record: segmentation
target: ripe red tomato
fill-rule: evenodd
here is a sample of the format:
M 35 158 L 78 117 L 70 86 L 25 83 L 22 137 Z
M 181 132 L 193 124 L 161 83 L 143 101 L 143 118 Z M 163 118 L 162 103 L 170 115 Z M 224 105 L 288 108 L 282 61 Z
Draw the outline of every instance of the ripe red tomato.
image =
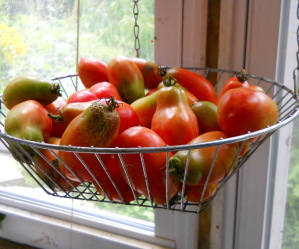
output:
M 168 79 L 170 76 L 177 80 L 180 85 L 195 96 L 199 101 L 209 101 L 215 103 L 216 101 L 216 92 L 213 85 L 204 77 L 192 71 L 186 69 L 180 68 L 172 68 L 170 69 L 169 69 L 164 77 L 164 79 Z
M 218 110 L 217 117 L 219 125 L 224 132 L 229 136 L 236 136 L 259 130 L 275 124 L 277 123 L 278 119 L 278 109 L 276 103 L 267 95 L 263 92 L 249 88 L 244 87 L 228 90 L 222 97 L 218 105 Z
M 123 101 L 117 90 L 115 86 L 112 84 L 108 82 L 100 82 L 102 83 L 98 83 L 89 88 L 89 91 L 96 95 L 98 99 L 105 98 L 109 98 L 112 96 L 117 100 Z
M 61 114 L 58 112 L 65 106 L 67 102 L 66 102 L 65 98 L 62 97 L 58 97 L 55 101 L 50 104 L 46 105 L 45 108 L 47 111 L 53 115 L 57 115 Z M 60 122 L 58 122 L 54 119 L 52 119 L 52 124 L 51 137 L 61 137 L 66 127 Z
M 96 58 L 88 57 L 89 58 L 84 57 L 86 58 L 81 58 L 78 64 L 78 74 L 83 84 L 86 88 L 89 88 L 96 83 L 108 81 L 107 72 L 107 64 L 104 62 Z
M 143 156 L 150 192 L 148 193 L 141 160 L 140 154 L 123 154 L 122 157 L 124 163 L 129 177 L 133 186 L 136 191 L 150 199 L 150 195 L 154 203 L 159 204 L 166 204 L 166 175 L 165 171 L 166 159 L 166 152 L 158 152 L 156 153 L 144 153 Z M 166 145 L 164 141 L 152 130 L 141 126 L 136 126 L 128 129 L 121 133 L 116 140 L 116 146 L 121 148 L 142 147 L 162 147 Z M 175 181 L 174 177 L 171 175 L 168 179 L 168 194 L 169 200 L 178 192 L 178 181 Z M 120 160 L 118 160 L 118 164 L 125 180 L 129 183 Z M 169 156 L 171 156 L 171 152 L 169 152 Z
M 184 89 L 174 86 L 164 87 L 159 90 L 157 97 L 157 104 L 156 109 L 154 115 L 152 119 L 151 128 L 154 131 L 169 145 L 179 145 L 188 143 L 191 140 L 199 135 L 199 128 L 196 116 L 191 109 L 189 105 L 187 95 Z
M 111 155 L 110 159 L 108 161 L 105 165 L 110 177 L 109 179 L 108 175 L 104 172 L 96 177 L 96 178 L 99 183 L 99 184 L 94 180 L 92 181 L 95 187 L 100 194 L 113 201 L 118 202 L 127 203 L 135 199 L 131 189 L 130 187 L 124 179 L 118 167 L 117 160 L 117 155 Z M 135 192 L 135 194 L 136 198 L 140 196 L 141 195 Z M 113 184 L 114 183 L 116 185 L 116 189 Z M 111 178 L 113 181 L 113 183 L 110 179 Z
M 93 100 L 97 100 L 98 98 L 95 94 L 91 92 L 87 89 L 83 89 L 75 92 L 70 95 L 67 100 L 67 103 L 84 102 L 92 101 Z
M 71 181 L 64 178 L 59 168 L 58 160 L 55 154 L 53 154 L 50 150 L 46 149 L 41 149 L 42 154 L 47 160 L 38 155 L 36 157 L 36 163 L 35 168 L 37 173 L 50 188 L 55 190 L 58 191 L 69 191 L 80 185 L 80 182 Z M 60 138 L 55 137 L 51 137 L 46 140 L 47 143 L 52 144 L 59 145 L 60 141 Z M 58 154 L 58 150 L 54 150 L 55 153 Z
M 118 112 L 120 119 L 120 121 L 119 134 L 125 130 L 131 127 L 140 125 L 139 119 L 137 114 L 133 107 L 127 103 L 123 101 L 116 101 L 118 105 L 118 106 L 116 109 L 117 113 Z M 105 104 L 110 100 L 108 99 L 102 99 L 98 102 Z
M 194 149 L 190 150 L 190 155 L 188 167 L 188 172 L 186 178 L 186 185 L 192 186 L 196 186 L 203 185 L 207 179 L 213 160 L 215 153 L 217 149 L 217 146 L 210 147 Z M 230 168 L 236 166 L 233 163 L 238 151 L 238 145 L 231 143 L 233 144 L 226 144 L 220 145 L 214 165 L 209 179 L 209 183 L 219 182 L 224 178 Z M 170 159 L 169 163 L 171 172 L 177 177 L 183 179 L 187 160 L 188 158 L 188 150 L 179 151 L 173 155 Z M 191 141 L 187 144 L 193 144 L 204 143 L 227 138 L 226 134 L 221 131 L 213 131 L 202 134 Z
M 220 99 L 224 93 L 231 89 L 242 87 L 248 87 L 250 86 L 248 82 L 247 81 L 246 72 L 245 70 L 241 70 L 241 72 L 237 74 L 238 75 L 232 77 L 226 81 L 222 89 L 217 98 L 216 104 L 218 104 L 220 100 Z

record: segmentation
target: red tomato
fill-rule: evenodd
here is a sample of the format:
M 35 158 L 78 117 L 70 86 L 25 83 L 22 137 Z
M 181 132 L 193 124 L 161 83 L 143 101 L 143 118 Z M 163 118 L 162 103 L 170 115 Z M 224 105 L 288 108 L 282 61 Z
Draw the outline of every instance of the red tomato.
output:
M 111 155 L 111 157 L 105 166 L 109 174 L 109 176 L 105 173 L 98 175 L 96 178 L 99 183 L 99 184 L 94 180 L 92 181 L 95 187 L 100 194 L 113 201 L 127 203 L 135 199 L 131 189 L 124 179 L 118 167 L 117 160 L 117 155 Z M 140 194 L 136 193 L 135 194 L 136 198 L 140 196 Z M 110 177 L 113 181 L 113 184 L 110 179 Z M 116 189 L 114 185 L 114 183 L 116 185 Z
M 89 89 L 81 89 L 83 90 L 79 90 L 73 93 L 68 97 L 67 102 L 68 103 L 82 102 L 86 102 L 98 99 L 96 95 L 88 90 Z
M 275 124 L 277 123 L 278 119 L 278 109 L 276 103 L 267 95 L 263 92 L 254 90 L 250 88 L 237 88 L 227 91 L 222 97 L 218 105 L 218 110 L 217 117 L 219 125 L 224 132 L 229 136 L 236 136 L 259 130 Z
M 170 76 L 177 80 L 180 85 L 195 96 L 199 101 L 209 101 L 215 103 L 216 101 L 216 92 L 213 85 L 204 77 L 192 71 L 186 69 L 180 68 L 173 68 L 169 69 L 164 77 L 167 80 Z
M 169 145 L 179 145 L 188 143 L 191 140 L 199 135 L 199 128 L 196 116 L 190 108 L 185 90 L 179 87 L 173 86 L 165 87 L 160 89 L 157 96 L 157 105 L 156 110 L 152 119 L 151 128 L 154 131 Z
M 116 109 L 117 113 L 118 112 L 120 119 L 120 121 L 119 134 L 125 130 L 131 127 L 140 125 L 139 119 L 137 114 L 131 105 L 130 105 L 125 102 L 121 101 L 117 101 L 118 105 L 118 106 Z M 102 99 L 98 102 L 105 104 L 107 104 L 107 101 L 109 101 L 109 99 Z
M 140 154 L 123 154 L 122 157 L 124 163 L 129 177 L 133 187 L 136 191 L 150 199 L 150 195 L 154 203 L 159 204 L 166 204 L 166 176 L 165 172 L 166 158 L 166 152 L 158 152 L 156 153 L 144 153 L 143 155 L 150 192 L 148 193 L 141 160 Z M 121 148 L 142 147 L 162 147 L 166 145 L 164 141 L 154 132 L 146 127 L 136 126 L 128 129 L 121 133 L 116 140 L 116 146 Z M 171 175 L 168 179 L 168 200 L 175 196 L 178 190 L 178 183 Z M 120 161 L 118 161 L 119 167 L 126 181 L 129 183 L 122 165 Z M 169 152 L 169 156 L 171 156 L 171 152 Z
M 58 97 L 55 101 L 50 104 L 46 105 L 45 108 L 48 112 L 54 115 L 59 115 L 60 113 L 59 111 L 65 106 L 67 102 L 66 101 L 63 97 Z M 52 119 L 52 124 L 51 137 L 61 137 L 66 127 L 60 122 L 58 122 L 54 119 Z
M 96 95 L 98 99 L 105 98 L 109 98 L 112 96 L 117 100 L 123 101 L 117 90 L 115 86 L 112 84 L 108 82 L 100 82 L 102 83 L 98 83 L 89 88 L 89 91 Z
M 95 58 L 89 57 L 91 58 L 81 58 L 78 64 L 78 74 L 83 84 L 86 88 L 89 88 L 96 83 L 108 81 L 107 72 L 107 67 L 106 63 L 96 58 Z
M 190 151 L 190 155 L 188 167 L 188 172 L 186 178 L 186 185 L 192 186 L 196 186 L 203 185 L 207 179 L 213 160 L 217 147 L 216 145 L 211 147 L 201 148 L 197 149 L 193 149 Z M 209 183 L 219 182 L 224 179 L 229 169 L 234 167 L 233 163 L 237 163 L 234 160 L 237 154 L 238 150 L 238 146 L 235 144 L 222 144 L 219 148 L 215 162 L 209 179 Z M 189 156 L 188 155 L 188 150 L 179 151 L 172 156 L 169 161 L 171 172 L 177 177 L 183 179 L 187 160 Z M 227 136 L 221 131 L 210 131 L 212 132 L 207 132 L 197 137 L 187 144 L 193 144 L 204 143 L 222 139 L 227 138 Z
M 50 188 L 55 190 L 58 191 L 69 191 L 80 185 L 80 182 L 76 182 L 65 179 L 59 169 L 58 160 L 55 154 L 53 154 L 50 150 L 46 149 L 41 149 L 41 151 L 42 155 L 48 160 L 46 160 L 40 156 L 36 156 L 36 161 L 37 165 L 35 165 L 35 168 L 37 173 L 45 182 Z M 59 145 L 60 141 L 60 138 L 54 137 L 50 137 L 46 142 L 50 144 L 52 144 Z M 59 152 L 56 150 L 53 151 L 57 154 Z
M 150 90 L 146 93 L 146 96 L 148 96 L 154 93 L 159 89 L 156 88 L 154 88 Z
M 147 89 L 152 89 L 157 87 L 160 82 L 162 82 L 163 78 L 160 74 L 161 70 L 158 65 L 150 61 L 140 58 L 132 58 L 132 61 L 136 64 L 140 71 L 143 77 L 144 83 L 144 87 Z
M 248 82 L 247 81 L 246 72 L 245 70 L 241 70 L 241 72 L 235 76 L 228 79 L 222 89 L 217 98 L 216 104 L 218 104 L 220 99 L 224 93 L 231 89 L 242 87 L 248 87 L 250 86 Z

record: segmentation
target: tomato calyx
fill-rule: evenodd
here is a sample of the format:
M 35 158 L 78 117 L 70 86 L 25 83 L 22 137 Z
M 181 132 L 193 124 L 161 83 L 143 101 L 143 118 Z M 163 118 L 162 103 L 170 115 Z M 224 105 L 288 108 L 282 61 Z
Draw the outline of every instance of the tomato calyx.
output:
M 163 77 L 166 75 L 167 71 L 168 70 L 164 67 L 160 65 L 158 67 L 158 74 Z
M 51 88 L 51 93 L 53 94 L 57 94 L 58 96 L 62 96 L 60 89 L 60 85 L 58 83 L 54 83 Z
M 183 169 L 182 165 L 181 164 L 181 160 L 178 158 L 174 156 L 169 159 L 169 174 L 173 176 L 176 181 L 182 181 L 183 179 L 184 173 L 182 169 Z
M 239 82 L 243 83 L 243 82 L 247 81 L 248 77 L 247 79 L 246 72 L 246 70 L 244 69 L 242 69 L 236 76 L 239 81 Z
M 120 104 L 115 100 L 116 99 L 112 96 L 111 95 L 109 99 L 106 99 L 106 103 L 109 111 L 111 111 L 115 110 L 115 109 L 120 107 Z
M 168 87 L 175 86 L 178 82 L 174 77 L 170 75 L 170 76 L 163 80 L 163 82 L 164 86 Z
M 64 122 L 63 121 L 63 116 L 61 111 L 58 107 L 58 109 L 56 109 L 59 114 L 55 114 L 57 115 L 50 113 L 48 113 L 48 115 L 50 118 L 55 120 L 55 122 L 60 123 Z

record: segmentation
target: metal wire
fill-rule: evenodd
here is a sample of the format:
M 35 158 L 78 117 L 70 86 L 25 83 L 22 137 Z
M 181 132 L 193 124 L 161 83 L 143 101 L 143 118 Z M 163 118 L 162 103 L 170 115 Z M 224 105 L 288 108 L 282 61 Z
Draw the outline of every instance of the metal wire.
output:
M 138 1 L 140 0 L 133 0 L 134 5 L 133 6 L 134 24 L 134 30 L 133 28 L 134 36 L 134 45 L 136 53 L 136 56 L 138 59 L 139 55 L 140 45 L 139 32 L 140 26 L 139 28 L 138 20 L 139 12 Z
M 103 195 L 99 194 L 92 182 L 83 182 L 77 174 L 59 157 L 57 152 L 62 151 L 67 151 L 74 154 L 82 164 L 88 172 L 92 175 L 92 171 L 84 160 L 83 154 L 87 153 L 94 157 L 98 160 L 101 170 L 105 173 L 121 199 L 123 204 L 130 205 L 155 208 L 194 213 L 199 213 L 208 208 L 217 194 L 225 184 L 244 164 L 264 142 L 278 129 L 293 121 L 299 114 L 299 107 L 298 96 L 290 89 L 278 82 L 251 74 L 247 74 L 248 80 L 251 84 L 255 84 L 263 87 L 264 91 L 276 102 L 279 107 L 279 122 L 271 127 L 266 127 L 261 130 L 243 135 L 199 144 L 190 144 L 174 146 L 156 147 L 118 148 L 105 148 L 64 146 L 41 143 L 25 140 L 10 136 L 3 131 L 0 131 L 0 140 L 31 177 L 47 194 L 63 198 L 69 198 L 89 201 L 104 202 L 119 204 L 119 202 L 113 201 L 109 196 L 103 184 L 93 175 L 93 180 L 102 190 Z M 187 201 L 184 197 L 186 193 L 186 181 L 189 168 L 191 151 L 197 149 L 207 148 L 214 146 L 215 150 L 206 181 L 202 187 L 202 192 L 200 197 L 198 203 Z M 161 189 L 161 193 L 165 193 L 166 201 L 165 205 L 156 204 L 153 199 L 151 185 L 148 172 L 149 163 L 145 158 L 146 153 L 158 153 L 165 152 L 165 177 L 165 189 Z M 239 148 L 234 159 L 231 164 L 224 179 L 218 183 L 219 185 L 215 192 L 208 200 L 204 200 L 206 191 L 217 160 L 217 156 L 223 144 L 239 143 Z M 188 154 L 182 182 L 180 190 L 174 198 L 169 197 L 170 190 L 169 167 L 170 152 L 176 152 L 182 150 L 186 150 Z M 126 180 L 135 199 L 129 203 L 125 203 L 122 191 L 114 180 L 100 156 L 102 154 L 113 154 L 120 159 L 121 165 L 125 175 Z M 127 168 L 124 158 L 126 154 L 134 154 L 138 155 L 143 172 L 140 176 L 145 183 L 148 199 L 143 196 L 139 196 L 134 190 L 134 185 Z M 57 169 L 53 163 L 45 158 L 40 151 L 40 149 L 49 150 L 66 169 L 79 181 L 80 185 L 76 186 L 61 173 Z M 237 73 L 230 70 L 206 68 L 188 68 L 191 70 L 202 75 L 208 76 L 211 73 L 217 73 L 217 82 L 216 87 L 228 78 Z M 37 156 L 45 160 L 49 168 L 51 168 L 74 188 L 70 190 L 66 190 L 50 176 L 36 160 Z M 52 79 L 63 86 L 67 83 L 74 88 L 76 80 L 78 76 L 75 74 Z M 1 94 L 0 99 L 0 130 L 4 130 L 4 120 L 8 111 L 4 106 Z M 243 155 L 240 154 L 247 142 L 251 143 L 250 149 Z M 37 168 L 46 175 L 46 180 L 38 174 Z M 66 95 L 71 94 L 68 87 L 62 87 Z M 24 148 L 30 148 L 31 154 Z

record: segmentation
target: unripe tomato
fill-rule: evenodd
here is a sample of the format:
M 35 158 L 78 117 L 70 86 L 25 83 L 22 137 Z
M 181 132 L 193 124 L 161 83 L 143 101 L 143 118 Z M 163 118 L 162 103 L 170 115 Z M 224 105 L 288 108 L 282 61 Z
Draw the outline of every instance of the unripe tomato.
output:
M 51 81 L 47 79 L 36 76 L 22 75 L 24 76 L 19 76 L 13 79 L 7 84 L 5 88 L 2 96 L 4 105 L 9 109 L 10 109 L 15 105 L 24 101 L 30 100 L 34 100 L 38 102 L 44 106 L 50 104 L 55 100 L 61 95 L 60 90 L 60 85 Z
M 111 106 L 107 106 L 97 102 L 94 103 L 74 119 L 73 119 L 64 132 L 59 145 L 68 145 L 84 147 L 110 147 L 112 143 L 118 134 L 119 126 L 119 115 Z M 62 173 L 70 180 L 88 182 L 93 180 L 92 175 L 97 176 L 104 172 L 100 163 L 94 154 L 90 153 L 77 153 L 85 163 L 84 165 L 77 157 L 74 153 L 65 151 L 59 151 L 58 155 L 66 164 L 59 162 L 59 166 Z M 99 154 L 100 157 L 105 164 L 109 158 L 109 154 Z M 89 170 L 85 169 L 85 164 L 89 168 Z
M 196 186 L 203 185 L 207 179 L 217 148 L 217 146 L 213 146 L 204 148 L 191 149 L 186 180 L 186 185 L 192 186 Z M 234 168 L 235 158 L 237 154 L 238 150 L 238 146 L 235 144 L 224 144 L 219 146 L 219 148 L 213 168 L 209 179 L 209 183 L 219 182 L 225 177 L 227 173 L 230 168 Z M 186 150 L 176 152 L 171 158 L 169 162 L 170 166 L 170 170 L 173 174 L 175 176 L 183 179 L 188 156 L 188 151 Z M 226 134 L 221 131 L 213 131 L 202 134 L 191 141 L 187 144 L 193 144 L 204 143 L 222 139 L 227 138 Z
M 214 103 L 207 101 L 196 101 L 191 107 L 191 109 L 195 115 L 197 119 L 199 127 L 200 132 L 203 133 L 210 131 L 214 131 L 221 130 L 218 124 L 217 117 L 217 107 Z

